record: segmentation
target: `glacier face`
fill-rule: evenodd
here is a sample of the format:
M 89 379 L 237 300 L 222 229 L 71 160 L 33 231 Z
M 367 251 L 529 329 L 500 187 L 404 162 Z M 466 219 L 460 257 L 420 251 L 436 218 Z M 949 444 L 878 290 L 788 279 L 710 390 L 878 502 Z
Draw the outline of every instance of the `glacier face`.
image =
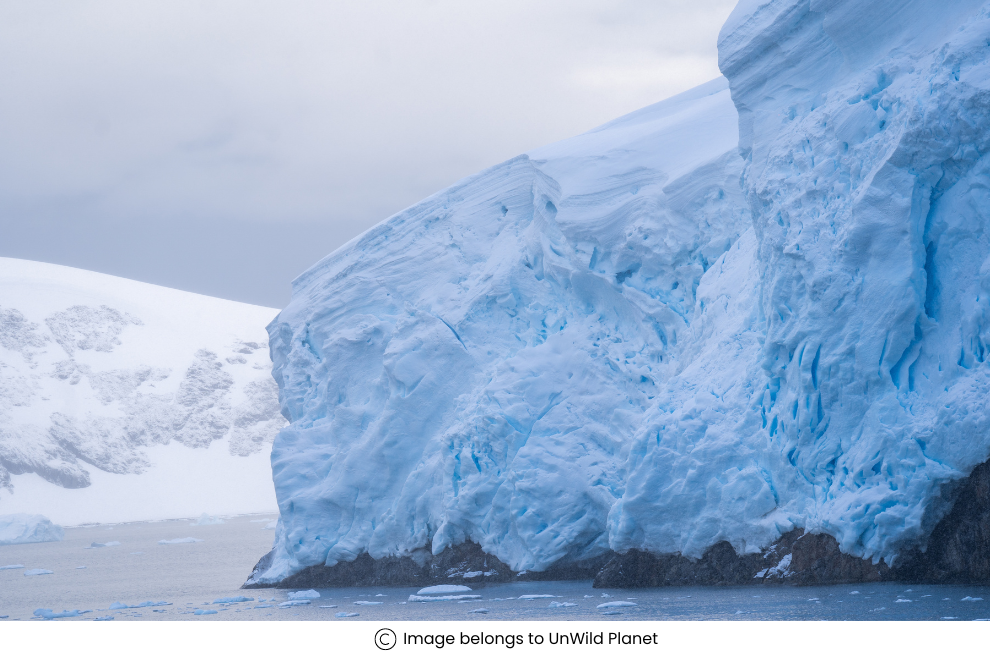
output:
M 543 569 L 558 559 L 596 556 L 609 549 L 607 518 L 624 489 L 629 444 L 670 371 L 682 337 L 687 337 L 701 279 L 752 223 L 738 183 L 743 163 L 737 154 L 736 114 L 724 78 L 570 140 L 523 155 L 466 180 L 379 225 L 318 264 L 294 283 L 293 300 L 269 328 L 283 412 L 292 424 L 278 435 L 271 458 L 282 518 L 270 579 L 312 564 L 351 560 L 367 549 L 373 556 L 408 554 L 426 546 L 436 552 L 470 538 L 517 569 Z
M 268 328 L 282 409 L 290 423 L 273 444 L 272 467 L 281 516 L 271 567 L 260 579 L 274 582 L 308 565 L 434 550 L 471 539 L 518 571 L 632 548 L 698 557 L 715 542 L 728 541 L 740 552 L 754 552 L 795 527 L 832 534 L 845 552 L 888 561 L 925 538 L 946 508 L 952 484 L 988 457 L 985 287 L 990 286 L 986 153 L 988 13 L 982 2 L 963 1 L 950 7 L 888 0 L 743 0 L 726 23 L 718 45 L 724 78 L 581 135 L 484 171 L 389 219 L 316 265 L 295 282 L 292 302 Z
M 263 328 L 277 310 L 220 300 L 71 268 L 14 259 L 0 259 L 0 512 L 42 511 L 64 524 L 198 515 L 206 508 L 217 514 L 270 510 L 275 504 L 266 477 L 268 447 L 285 420 L 280 414 Z M 244 501 L 240 504 L 216 492 L 238 488 Z M 214 473 L 203 483 L 198 464 Z

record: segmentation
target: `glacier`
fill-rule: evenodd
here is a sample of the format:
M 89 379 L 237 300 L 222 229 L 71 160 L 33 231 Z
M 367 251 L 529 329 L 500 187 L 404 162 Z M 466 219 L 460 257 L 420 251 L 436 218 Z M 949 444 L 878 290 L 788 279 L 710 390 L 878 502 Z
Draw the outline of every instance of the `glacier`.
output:
M 280 414 L 264 328 L 278 310 L 227 301 L 63 266 L 0 257 L 0 515 L 39 511 L 63 525 L 199 516 L 206 509 L 215 515 L 272 511 L 276 508 L 267 450 L 285 421 Z
M 920 548 L 951 506 L 959 482 L 990 456 L 987 412 L 990 281 L 987 52 L 990 44 L 990 3 L 965 0 L 946 6 L 911 0 L 742 0 L 719 36 L 719 64 L 724 77 L 565 141 L 530 152 L 475 175 L 388 219 L 319 262 L 294 282 L 291 302 L 268 327 L 281 411 L 288 421 L 272 447 L 272 473 L 281 516 L 272 553 L 250 581 L 273 584 L 307 568 L 370 557 L 423 557 L 471 541 L 516 571 L 542 571 L 556 564 L 635 550 L 697 558 L 721 542 L 746 556 L 766 548 L 794 529 L 832 536 L 843 553 L 889 564 Z

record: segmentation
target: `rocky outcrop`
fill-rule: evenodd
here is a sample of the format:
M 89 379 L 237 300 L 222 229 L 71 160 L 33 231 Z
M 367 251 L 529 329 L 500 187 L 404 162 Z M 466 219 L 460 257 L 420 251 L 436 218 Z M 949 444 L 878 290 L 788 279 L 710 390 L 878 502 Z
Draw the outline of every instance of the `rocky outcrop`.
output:
M 623 588 L 677 586 L 723 586 L 767 583 L 808 584 L 825 584 L 878 581 L 889 578 L 890 570 L 883 562 L 874 566 L 870 561 L 843 554 L 834 538 L 824 534 L 807 534 L 799 529 L 787 533 L 762 553 L 738 555 L 729 543 L 723 541 L 713 546 L 699 559 L 691 559 L 678 554 L 655 555 L 647 552 L 635 551 L 615 556 L 595 578 L 594 588 Z
M 897 572 L 900 580 L 924 583 L 990 583 L 990 461 L 978 466 L 959 488 L 955 503 L 948 515 L 940 521 L 929 538 L 926 550 L 909 558 Z
M 365 552 L 351 562 L 342 562 L 330 567 L 322 565 L 309 567 L 275 584 L 257 582 L 257 578 L 270 568 L 272 553 L 265 555 L 256 565 L 243 588 L 318 588 L 360 586 L 424 586 L 440 582 L 460 584 L 478 584 L 517 581 L 576 580 L 591 580 L 614 555 L 610 553 L 604 556 L 582 562 L 572 563 L 559 562 L 540 572 L 516 572 L 492 555 L 485 553 L 477 543 L 468 542 L 447 549 L 434 556 L 425 548 L 411 557 L 386 557 L 375 559 Z

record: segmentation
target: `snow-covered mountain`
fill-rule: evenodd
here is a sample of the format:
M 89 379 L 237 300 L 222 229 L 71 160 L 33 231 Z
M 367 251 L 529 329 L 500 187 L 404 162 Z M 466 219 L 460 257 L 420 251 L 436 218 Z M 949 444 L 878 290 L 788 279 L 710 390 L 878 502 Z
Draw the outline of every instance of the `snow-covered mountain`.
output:
M 42 513 L 61 525 L 194 516 L 201 513 L 228 514 L 273 510 L 275 505 L 270 476 L 269 451 L 271 440 L 286 421 L 280 416 L 264 328 L 278 310 L 227 301 L 67 267 L 0 257 L 0 513 Z
M 985 155 L 990 147 L 990 6 L 979 0 L 937 4 L 916 0 L 742 0 L 719 36 L 720 65 L 726 77 L 572 139 L 531 152 L 476 175 L 391 218 L 324 259 L 294 283 L 292 303 L 268 326 L 283 412 L 291 422 L 275 440 L 271 464 L 282 518 L 272 555 L 252 580 L 275 582 L 306 567 L 370 557 L 416 556 L 473 541 L 518 572 L 634 549 L 696 557 L 723 541 L 740 553 L 755 553 L 795 528 L 831 535 L 844 553 L 890 562 L 921 545 L 951 505 L 953 486 L 990 455 L 990 371 L 985 362 L 990 342 L 990 172 Z

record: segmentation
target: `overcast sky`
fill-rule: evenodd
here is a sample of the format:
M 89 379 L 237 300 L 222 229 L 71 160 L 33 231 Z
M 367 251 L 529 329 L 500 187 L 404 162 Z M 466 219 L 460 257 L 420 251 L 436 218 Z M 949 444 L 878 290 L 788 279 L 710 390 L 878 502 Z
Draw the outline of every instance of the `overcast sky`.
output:
M 64 264 L 232 299 L 278 307 L 288 302 L 290 281 L 310 265 L 377 222 L 469 174 L 536 147 L 573 135 L 719 76 L 715 38 L 736 0 L 436 0 L 272 1 L 228 0 L 94 1 L 0 0 L 0 255 Z

